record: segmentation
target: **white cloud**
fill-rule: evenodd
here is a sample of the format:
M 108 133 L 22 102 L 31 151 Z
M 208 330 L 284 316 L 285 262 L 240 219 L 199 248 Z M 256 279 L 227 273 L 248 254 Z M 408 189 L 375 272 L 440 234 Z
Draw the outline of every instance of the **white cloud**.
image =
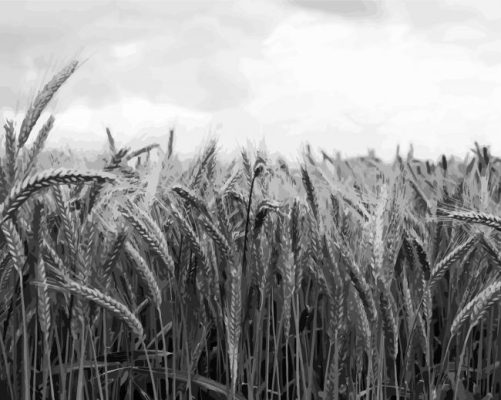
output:
M 453 25 L 447 28 L 444 37 L 444 41 L 448 42 L 453 43 L 460 41 L 468 41 L 486 39 L 487 35 L 485 31 L 479 27 L 469 26 L 461 24 L 456 24 L 458 25 Z
M 281 23 L 265 44 L 265 57 L 260 60 L 249 60 L 244 68 L 255 95 L 249 107 L 253 115 L 261 120 L 268 135 L 287 135 L 286 131 L 309 132 L 303 139 L 311 139 L 312 144 L 329 149 L 334 147 L 350 153 L 365 153 L 366 147 L 376 147 L 376 152 L 385 157 L 392 157 L 397 144 L 415 143 L 416 155 L 434 157 L 447 150 L 462 154 L 468 150 L 474 140 L 481 137 L 495 147 L 500 145 L 492 129 L 495 119 L 501 128 L 501 118 L 496 116 L 498 112 L 501 67 L 484 65 L 470 48 L 456 44 L 449 33 L 449 43 L 433 41 L 415 32 L 401 18 L 381 24 L 363 24 L 347 19 L 336 19 L 299 12 Z M 457 92 L 445 92 L 444 81 Z M 485 116 L 490 116 L 491 127 L 484 126 Z M 463 39 L 468 33 L 471 37 L 475 29 L 463 31 Z M 346 121 L 345 115 L 355 115 L 355 121 Z M 291 140 L 286 146 L 296 146 L 299 140 Z M 322 134 L 330 128 L 332 135 Z
M 137 55 L 138 51 L 138 44 L 133 42 L 134 43 L 128 43 L 124 44 L 116 45 L 112 47 L 112 52 L 113 56 L 119 59 L 132 57 L 133 56 Z

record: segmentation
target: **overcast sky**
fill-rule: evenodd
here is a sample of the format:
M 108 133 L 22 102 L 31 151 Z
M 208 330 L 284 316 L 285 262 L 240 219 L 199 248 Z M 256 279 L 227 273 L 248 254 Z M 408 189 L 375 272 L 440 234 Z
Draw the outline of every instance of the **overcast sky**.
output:
M 381 157 L 392 158 L 398 143 L 405 152 L 411 142 L 418 157 L 435 158 L 443 152 L 464 156 L 476 140 L 501 154 L 501 1 L 463 0 L 348 0 L 183 1 L 153 2 L 0 1 L 0 116 L 2 120 L 22 112 L 42 83 L 69 60 L 76 57 L 87 60 L 61 91 L 49 111 L 56 115 L 56 125 L 49 144 L 100 150 L 105 142 L 105 127 L 109 126 L 120 144 L 135 144 L 159 141 L 164 145 L 169 127 L 175 124 L 178 133 L 176 147 L 182 154 L 197 150 L 208 135 L 217 136 L 223 149 L 231 151 L 250 142 L 260 143 L 263 137 L 269 150 L 295 157 L 302 143 L 309 142 L 314 147 L 349 155 L 365 154 L 370 147 Z

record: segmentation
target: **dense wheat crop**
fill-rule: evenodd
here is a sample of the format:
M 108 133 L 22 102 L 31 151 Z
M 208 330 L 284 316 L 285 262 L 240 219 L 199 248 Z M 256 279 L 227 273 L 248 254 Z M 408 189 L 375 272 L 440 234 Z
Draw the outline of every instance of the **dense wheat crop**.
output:
M 136 151 L 117 147 L 111 131 L 107 130 L 110 156 L 100 171 L 60 168 L 42 169 L 37 160 L 56 119 L 38 120 L 54 94 L 79 66 L 75 61 L 55 76 L 34 99 L 20 127 L 6 120 L 0 162 L 0 399 L 289 399 L 470 399 L 500 397 L 501 225 L 501 167 L 487 149 L 477 146 L 465 161 L 444 157 L 436 164 L 398 156 L 390 165 L 372 156 L 347 160 L 323 152 L 319 160 L 307 149 L 299 166 L 272 159 L 263 152 L 242 151 L 230 164 L 219 162 L 217 143 L 211 140 L 189 166 L 181 165 L 173 148 L 175 132 L 171 131 L 165 153 L 155 144 Z M 157 162 L 149 155 L 160 154 Z

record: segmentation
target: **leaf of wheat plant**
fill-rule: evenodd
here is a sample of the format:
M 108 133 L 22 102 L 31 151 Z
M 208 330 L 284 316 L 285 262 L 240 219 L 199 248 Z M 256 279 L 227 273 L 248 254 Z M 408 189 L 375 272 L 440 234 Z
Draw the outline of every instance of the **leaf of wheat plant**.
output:
M 395 399 L 496 398 L 501 396 L 500 340 L 501 258 L 500 161 L 476 143 L 472 157 L 464 160 L 442 158 L 436 163 L 397 155 L 393 163 L 384 163 L 373 154 L 348 160 L 320 149 L 321 160 L 308 145 L 297 164 L 275 159 L 262 150 L 244 149 L 229 163 L 221 161 L 216 140 L 209 140 L 189 163 L 181 161 L 176 154 L 173 128 L 166 139 L 166 153 L 156 142 L 136 150 L 122 147 L 109 127 L 103 134 L 110 150 L 101 169 L 66 168 L 53 156 L 51 169 L 43 166 L 44 144 L 58 119 L 45 113 L 46 106 L 81 64 L 73 60 L 37 93 L 20 125 L 7 119 L 0 151 L 0 389 L 1 399 L 281 399 Z

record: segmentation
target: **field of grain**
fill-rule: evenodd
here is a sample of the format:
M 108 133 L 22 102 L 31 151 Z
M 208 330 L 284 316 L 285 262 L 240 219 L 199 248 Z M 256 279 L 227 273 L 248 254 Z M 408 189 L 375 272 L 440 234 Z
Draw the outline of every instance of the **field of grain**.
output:
M 6 120 L 0 153 L 0 399 L 287 399 L 458 399 L 463 400 L 501 398 L 501 358 L 501 272 L 500 160 L 477 144 L 466 161 L 444 156 L 437 164 L 397 155 L 391 165 L 371 156 L 347 160 L 322 152 L 321 159 L 306 149 L 297 167 L 259 152 L 241 151 L 229 165 L 218 160 L 217 142 L 211 140 L 188 167 L 181 167 L 175 151 L 173 130 L 169 135 L 165 152 L 156 144 L 135 151 L 116 147 L 112 132 L 108 129 L 109 156 L 102 170 L 62 169 L 53 158 L 53 168 L 41 169 L 38 159 L 56 119 L 39 120 L 45 107 L 79 65 L 73 61 L 45 85 L 32 102 L 20 126 Z M 149 157 L 154 152 L 161 155 L 157 163 Z

